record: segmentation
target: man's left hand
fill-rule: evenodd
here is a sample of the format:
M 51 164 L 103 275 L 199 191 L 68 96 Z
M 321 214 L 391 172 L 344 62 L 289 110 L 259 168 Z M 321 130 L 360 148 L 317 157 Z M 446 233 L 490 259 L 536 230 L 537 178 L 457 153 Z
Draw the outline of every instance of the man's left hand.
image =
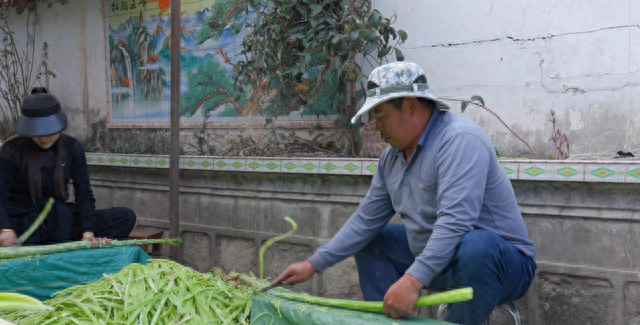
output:
M 414 277 L 408 274 L 405 274 L 390 287 L 384 297 L 383 310 L 390 317 L 396 319 L 410 316 L 418 310 L 414 306 L 418 298 L 420 290 L 423 286 L 423 283 Z

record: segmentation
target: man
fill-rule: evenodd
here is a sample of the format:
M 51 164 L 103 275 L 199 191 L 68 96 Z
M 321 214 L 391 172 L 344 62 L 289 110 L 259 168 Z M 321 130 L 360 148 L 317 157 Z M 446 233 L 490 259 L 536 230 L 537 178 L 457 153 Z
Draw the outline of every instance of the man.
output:
M 421 288 L 438 291 L 472 286 L 474 295 L 473 300 L 451 304 L 445 321 L 462 324 L 482 324 L 498 304 L 519 299 L 526 293 L 534 277 L 536 267 L 534 245 L 529 239 L 511 184 L 497 158 L 490 140 L 478 125 L 456 114 L 448 112 L 449 107 L 430 93 L 423 70 L 415 63 L 395 62 L 374 69 L 369 77 L 366 103 L 353 118 L 352 123 L 370 110 L 382 138 L 391 145 L 383 152 L 369 190 L 355 212 L 332 239 L 307 260 L 290 265 L 273 283 L 292 284 L 308 280 L 315 272 L 319 272 L 353 254 L 357 264 L 361 289 L 365 300 L 384 300 L 384 313 L 393 318 L 407 317 L 415 312 L 414 306 Z M 400 214 L 402 224 L 387 224 L 396 213 Z

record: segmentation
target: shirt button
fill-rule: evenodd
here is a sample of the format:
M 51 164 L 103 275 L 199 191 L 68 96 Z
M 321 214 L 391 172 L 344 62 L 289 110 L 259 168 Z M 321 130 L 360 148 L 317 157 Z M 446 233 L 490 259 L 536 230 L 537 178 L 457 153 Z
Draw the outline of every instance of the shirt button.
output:
M 421 184 L 419 184 L 419 186 L 422 190 L 423 189 L 423 185 Z

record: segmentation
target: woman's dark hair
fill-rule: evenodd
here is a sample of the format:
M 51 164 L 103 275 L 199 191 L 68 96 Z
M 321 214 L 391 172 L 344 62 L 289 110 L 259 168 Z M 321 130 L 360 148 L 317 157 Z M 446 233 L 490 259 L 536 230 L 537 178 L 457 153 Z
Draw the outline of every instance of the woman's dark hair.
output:
M 42 198 L 42 183 L 41 176 L 42 158 L 42 153 L 38 145 L 28 137 L 20 137 L 22 150 L 24 150 L 24 162 L 27 166 L 28 170 L 28 186 L 31 197 L 34 203 Z M 64 149 L 64 143 L 67 135 L 61 134 L 54 145 L 55 154 L 54 177 L 55 194 L 56 198 L 66 201 L 68 197 L 67 187 L 64 178 L 66 166 L 66 153 Z

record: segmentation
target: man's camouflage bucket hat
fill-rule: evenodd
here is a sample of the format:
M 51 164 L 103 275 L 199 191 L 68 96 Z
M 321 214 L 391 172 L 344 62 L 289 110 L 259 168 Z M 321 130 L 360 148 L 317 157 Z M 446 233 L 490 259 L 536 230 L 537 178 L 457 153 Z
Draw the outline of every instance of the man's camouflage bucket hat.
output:
M 448 105 L 433 96 L 429 91 L 426 77 L 422 68 L 415 63 L 407 62 L 395 62 L 378 67 L 371 72 L 367 85 L 366 100 L 363 106 L 351 120 L 352 124 L 356 122 L 358 118 L 380 103 L 396 98 L 403 97 L 416 97 L 425 98 L 431 100 L 440 111 L 447 111 L 450 109 Z

